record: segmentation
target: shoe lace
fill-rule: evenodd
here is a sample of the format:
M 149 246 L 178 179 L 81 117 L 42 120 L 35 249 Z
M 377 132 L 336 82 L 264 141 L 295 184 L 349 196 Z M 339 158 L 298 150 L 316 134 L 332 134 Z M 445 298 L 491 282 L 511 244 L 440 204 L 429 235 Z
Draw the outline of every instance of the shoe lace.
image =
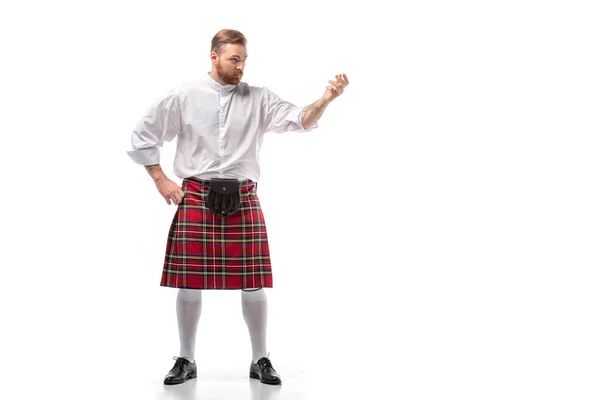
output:
M 187 361 L 186 359 L 182 357 L 178 357 L 174 356 L 173 359 L 176 360 L 175 364 L 171 370 L 172 371 L 178 369 L 183 370 L 184 366 L 185 365 Z
M 269 355 L 267 357 L 263 357 L 260 361 L 260 364 L 262 368 L 266 368 L 268 367 L 273 369 L 272 363 L 268 357 L 270 356 L 270 352 Z

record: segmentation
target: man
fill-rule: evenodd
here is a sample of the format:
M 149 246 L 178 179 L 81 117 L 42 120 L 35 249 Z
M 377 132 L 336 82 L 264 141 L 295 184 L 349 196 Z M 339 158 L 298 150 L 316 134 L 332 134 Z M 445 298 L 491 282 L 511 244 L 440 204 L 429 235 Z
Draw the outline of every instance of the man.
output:
M 321 98 L 302 109 L 282 100 L 267 88 L 253 87 L 241 81 L 247 57 L 246 38 L 236 30 L 221 30 L 212 38 L 211 54 L 212 70 L 197 81 L 184 84 L 170 91 L 154 104 L 134 129 L 132 136 L 132 151 L 127 152 L 136 163 L 144 165 L 167 203 L 178 205 L 169 233 L 161 282 L 161 286 L 178 288 L 176 307 L 181 354 L 164 380 L 164 384 L 178 384 L 196 377 L 195 348 L 196 332 L 201 311 L 203 289 L 241 289 L 242 312 L 249 331 L 252 347 L 250 376 L 266 384 L 281 384 L 281 380 L 268 357 L 266 346 L 267 304 L 264 288 L 273 287 L 267 233 L 256 189 L 260 176 L 258 156 L 265 132 L 311 131 L 327 106 L 342 93 L 349 82 L 345 74 L 337 75 L 335 81 L 330 80 Z M 181 187 L 167 177 L 160 168 L 158 147 L 176 137 L 177 142 L 173 173 L 183 180 Z

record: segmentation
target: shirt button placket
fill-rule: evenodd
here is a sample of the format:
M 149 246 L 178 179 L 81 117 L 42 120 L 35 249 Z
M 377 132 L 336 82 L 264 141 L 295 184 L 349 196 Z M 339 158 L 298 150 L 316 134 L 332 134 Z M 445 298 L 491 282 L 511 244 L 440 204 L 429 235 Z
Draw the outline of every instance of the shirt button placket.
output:
M 219 174 L 222 178 L 223 174 L 222 165 L 225 159 L 225 140 L 224 138 L 225 134 L 224 127 L 225 123 L 224 118 L 224 99 L 220 94 L 219 99 L 219 136 L 217 141 L 219 152 L 220 165 Z

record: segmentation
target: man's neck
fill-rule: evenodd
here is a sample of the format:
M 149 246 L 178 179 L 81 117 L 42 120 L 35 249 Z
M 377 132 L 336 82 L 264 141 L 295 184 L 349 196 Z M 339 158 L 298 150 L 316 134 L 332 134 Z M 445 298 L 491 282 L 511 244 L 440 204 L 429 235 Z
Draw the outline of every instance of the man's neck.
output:
M 220 78 L 215 70 L 212 70 L 209 74 L 210 77 L 214 80 L 220 84 L 224 86 L 225 86 L 229 85 L 226 83 Z

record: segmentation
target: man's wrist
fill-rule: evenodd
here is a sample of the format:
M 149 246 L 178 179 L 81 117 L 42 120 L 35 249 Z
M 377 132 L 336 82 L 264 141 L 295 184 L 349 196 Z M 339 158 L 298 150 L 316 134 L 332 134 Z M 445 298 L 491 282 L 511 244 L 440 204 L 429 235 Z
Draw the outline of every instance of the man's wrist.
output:
M 145 167 L 155 183 L 159 183 L 161 181 L 166 178 L 166 176 L 162 170 L 159 164 L 154 164 L 156 165 L 146 165 Z

